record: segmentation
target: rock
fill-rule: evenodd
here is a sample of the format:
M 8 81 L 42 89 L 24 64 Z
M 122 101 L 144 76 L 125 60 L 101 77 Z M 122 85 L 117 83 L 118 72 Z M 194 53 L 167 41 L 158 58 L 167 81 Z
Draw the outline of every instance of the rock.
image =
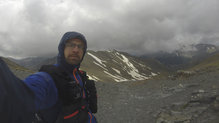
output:
M 199 93 L 204 93 L 205 91 L 201 89 L 202 90 L 198 90 Z
M 216 99 L 212 105 L 212 109 L 217 112 L 219 112 L 219 96 L 217 96 Z
M 193 92 L 191 98 L 190 103 L 195 103 L 193 102 L 202 103 L 209 104 L 215 101 L 216 99 L 216 95 L 214 93 L 210 93 L 205 91 L 201 89 L 200 90 Z
M 179 112 L 173 112 L 173 111 L 169 113 L 167 112 L 163 112 L 159 114 L 157 118 L 156 123 L 190 123 L 191 116 L 183 114 Z
M 196 83 L 191 83 L 183 85 L 187 88 L 194 88 L 200 86 L 200 84 Z
M 177 75 L 175 76 L 180 77 L 189 77 L 195 74 L 195 71 L 188 71 L 182 70 L 178 70 L 177 73 Z
M 219 103 L 219 96 L 217 94 L 216 98 L 216 102 L 217 100 Z
M 212 109 L 217 112 L 219 112 L 219 102 L 215 101 L 213 104 Z

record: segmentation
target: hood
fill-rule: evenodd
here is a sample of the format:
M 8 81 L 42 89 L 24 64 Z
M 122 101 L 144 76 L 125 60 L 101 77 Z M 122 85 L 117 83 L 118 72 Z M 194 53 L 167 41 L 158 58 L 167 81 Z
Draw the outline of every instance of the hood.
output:
M 67 40 L 75 38 L 79 39 L 83 41 L 85 45 L 84 49 L 84 53 L 81 61 L 81 63 L 83 59 L 87 49 L 87 42 L 85 38 L 81 33 L 77 32 L 66 32 L 61 39 L 58 47 L 58 51 L 59 51 L 57 59 L 57 64 L 70 72 L 72 72 L 74 68 L 77 68 L 75 67 L 79 68 L 80 66 L 80 64 L 76 65 L 72 65 L 67 63 L 65 59 L 64 52 L 65 44 Z

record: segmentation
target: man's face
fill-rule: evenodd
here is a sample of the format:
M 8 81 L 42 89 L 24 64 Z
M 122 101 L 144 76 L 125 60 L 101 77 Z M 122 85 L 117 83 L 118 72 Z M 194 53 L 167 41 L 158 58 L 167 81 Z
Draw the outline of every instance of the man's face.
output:
M 79 39 L 70 39 L 72 40 L 68 40 L 65 45 L 64 54 L 66 62 L 72 65 L 76 65 L 80 63 L 83 56 L 84 50 L 84 45 L 83 41 L 82 41 Z

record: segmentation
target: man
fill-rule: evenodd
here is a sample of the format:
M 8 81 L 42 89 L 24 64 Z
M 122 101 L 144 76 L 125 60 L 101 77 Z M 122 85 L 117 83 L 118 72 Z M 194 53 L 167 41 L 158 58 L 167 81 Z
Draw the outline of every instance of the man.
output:
M 95 86 L 94 81 L 88 79 L 85 72 L 79 70 L 82 61 L 86 52 L 87 48 L 87 42 L 84 36 L 77 32 L 68 32 L 63 35 L 58 47 L 59 53 L 57 59 L 57 64 L 53 65 L 46 65 L 42 66 L 38 72 L 26 78 L 24 82 L 34 94 L 35 113 L 35 118 L 33 122 L 52 123 L 85 123 L 89 122 L 92 123 L 96 123 L 96 120 L 92 113 L 97 113 L 97 101 L 96 90 Z

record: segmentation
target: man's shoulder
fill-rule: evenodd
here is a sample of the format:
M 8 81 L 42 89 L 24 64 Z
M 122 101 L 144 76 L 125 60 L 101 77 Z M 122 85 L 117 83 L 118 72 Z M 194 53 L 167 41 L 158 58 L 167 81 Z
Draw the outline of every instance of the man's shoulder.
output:
M 39 68 L 39 72 L 52 72 L 57 71 L 58 67 L 55 65 L 42 65 L 40 69 Z
M 40 76 L 43 80 L 50 81 L 52 80 L 52 78 L 50 74 L 46 72 L 41 72 L 43 71 L 35 73 L 35 75 Z

